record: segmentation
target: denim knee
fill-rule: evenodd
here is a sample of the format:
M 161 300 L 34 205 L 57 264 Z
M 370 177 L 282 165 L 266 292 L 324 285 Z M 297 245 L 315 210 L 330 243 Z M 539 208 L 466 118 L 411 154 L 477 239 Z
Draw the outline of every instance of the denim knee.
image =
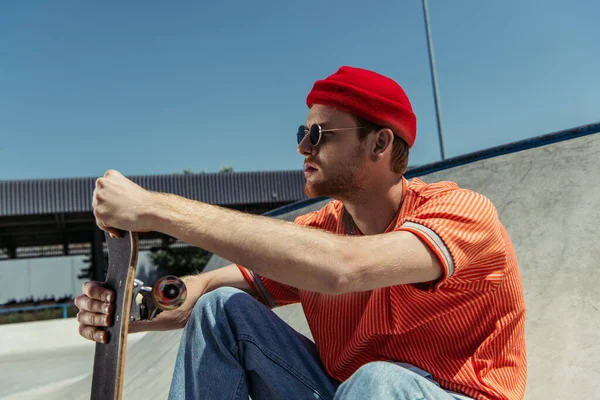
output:
M 201 308 L 212 307 L 226 303 L 234 294 L 246 293 L 241 290 L 236 288 L 230 287 L 221 287 L 206 293 L 199 298 L 194 308 L 194 312 L 197 312 L 197 308 L 203 309 Z
M 243 306 L 246 302 L 250 304 L 257 301 L 245 292 L 239 289 L 231 287 L 222 287 L 211 291 L 201 296 L 197 301 L 191 313 L 190 319 L 199 319 L 208 318 L 212 320 L 216 320 L 218 316 L 223 314 L 223 311 L 226 311 L 227 305 L 233 301 L 236 305 L 236 308 Z
M 382 377 L 386 375 L 386 370 L 390 368 L 396 368 L 398 367 L 389 362 L 381 361 L 374 361 L 366 364 L 357 369 L 354 373 L 349 379 L 356 379 L 369 384 L 381 382 Z
M 355 371 L 354 374 L 341 384 L 336 394 L 336 399 L 388 398 L 401 399 L 421 399 L 424 397 L 417 384 L 415 375 L 406 369 L 392 363 L 384 361 L 376 361 L 365 364 Z

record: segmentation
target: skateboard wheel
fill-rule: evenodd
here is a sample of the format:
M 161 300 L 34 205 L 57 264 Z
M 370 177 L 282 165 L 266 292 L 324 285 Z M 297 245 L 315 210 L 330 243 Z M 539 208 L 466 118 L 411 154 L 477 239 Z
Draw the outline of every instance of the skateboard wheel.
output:
M 176 309 L 185 301 L 187 294 L 186 286 L 182 280 L 174 276 L 165 276 L 157 281 L 152 290 L 152 297 L 156 307 L 166 311 Z

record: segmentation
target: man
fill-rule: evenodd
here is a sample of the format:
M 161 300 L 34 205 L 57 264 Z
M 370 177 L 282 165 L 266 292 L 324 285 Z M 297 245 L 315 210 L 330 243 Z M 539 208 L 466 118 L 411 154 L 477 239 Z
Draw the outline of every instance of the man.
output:
M 322 399 L 521 399 L 524 393 L 526 378 L 524 330 L 525 309 L 520 275 L 511 242 L 490 201 L 481 195 L 458 187 L 452 182 L 427 184 L 417 179 L 408 182 L 403 176 L 416 135 L 416 119 L 403 89 L 391 79 L 364 69 L 342 67 L 334 74 L 315 83 L 306 100 L 309 110 L 306 124 L 298 130 L 298 151 L 304 158 L 307 196 L 328 196 L 334 199 L 319 211 L 302 216 L 293 223 L 228 210 L 171 195 L 146 191 L 113 170 L 97 181 L 93 203 L 97 223 L 103 230 L 159 231 L 223 256 L 237 264 L 186 278 L 188 297 L 181 309 L 161 314 L 155 321 L 132 324 L 131 331 L 176 329 L 184 327 L 169 398 L 210 399 L 297 399 L 311 398 Z M 100 342 L 107 340 L 100 327 L 111 324 L 112 295 L 98 283 L 85 283 L 84 294 L 76 299 L 81 336 Z M 280 320 L 269 308 L 298 302 L 303 306 L 315 343 L 304 337 Z

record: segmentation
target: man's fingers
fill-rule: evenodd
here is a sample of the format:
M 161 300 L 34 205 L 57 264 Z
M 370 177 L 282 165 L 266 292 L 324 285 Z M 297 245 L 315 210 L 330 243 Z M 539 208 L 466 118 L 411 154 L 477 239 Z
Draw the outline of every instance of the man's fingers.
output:
M 82 324 L 86 326 L 97 327 L 106 327 L 112 325 L 112 315 L 108 315 L 89 312 L 84 311 L 80 311 L 77 315 L 77 320 Z
M 79 330 L 79 334 L 83 337 L 89 340 L 102 343 L 107 343 L 109 336 L 107 332 L 100 329 L 96 328 L 90 326 L 80 325 Z
M 105 288 L 102 282 L 90 281 L 84 283 L 82 290 L 85 295 L 93 299 L 100 300 L 106 302 L 113 302 L 115 297 L 113 292 L 109 289 Z
M 76 298 L 74 302 L 77 307 L 81 310 L 96 313 L 107 314 L 112 314 L 114 310 L 114 303 L 103 302 L 99 300 L 95 300 L 85 295 L 81 295 Z
M 106 231 L 110 234 L 112 238 L 118 238 L 122 237 L 122 231 L 120 231 L 120 230 L 108 227 L 106 227 Z
M 96 223 L 99 228 L 103 231 L 108 232 L 111 236 L 113 238 L 118 238 L 122 237 L 123 232 L 121 230 L 110 227 L 105 225 L 97 218 L 96 219 Z

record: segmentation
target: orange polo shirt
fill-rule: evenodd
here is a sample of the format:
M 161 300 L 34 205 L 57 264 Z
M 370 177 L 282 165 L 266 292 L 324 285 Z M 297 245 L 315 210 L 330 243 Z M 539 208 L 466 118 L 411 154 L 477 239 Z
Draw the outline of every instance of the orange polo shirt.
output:
M 443 266 L 444 276 L 437 281 L 424 284 L 392 286 L 365 292 L 331 295 L 300 290 L 258 275 L 240 266 L 241 271 L 264 303 L 272 308 L 301 301 L 312 334 L 328 374 L 340 381 L 346 380 L 361 366 L 372 361 L 389 360 L 409 363 L 429 372 L 443 388 L 462 393 L 477 399 L 523 399 L 527 372 L 524 331 L 525 307 L 521 278 L 512 244 L 490 200 L 480 194 L 460 188 L 453 182 L 426 184 L 417 178 L 408 183 L 405 179 L 402 207 L 386 232 L 407 231 L 416 235 L 434 251 Z M 338 234 L 350 234 L 357 230 L 345 212 L 342 202 L 332 201 L 320 210 L 296 218 L 296 224 L 318 228 Z

